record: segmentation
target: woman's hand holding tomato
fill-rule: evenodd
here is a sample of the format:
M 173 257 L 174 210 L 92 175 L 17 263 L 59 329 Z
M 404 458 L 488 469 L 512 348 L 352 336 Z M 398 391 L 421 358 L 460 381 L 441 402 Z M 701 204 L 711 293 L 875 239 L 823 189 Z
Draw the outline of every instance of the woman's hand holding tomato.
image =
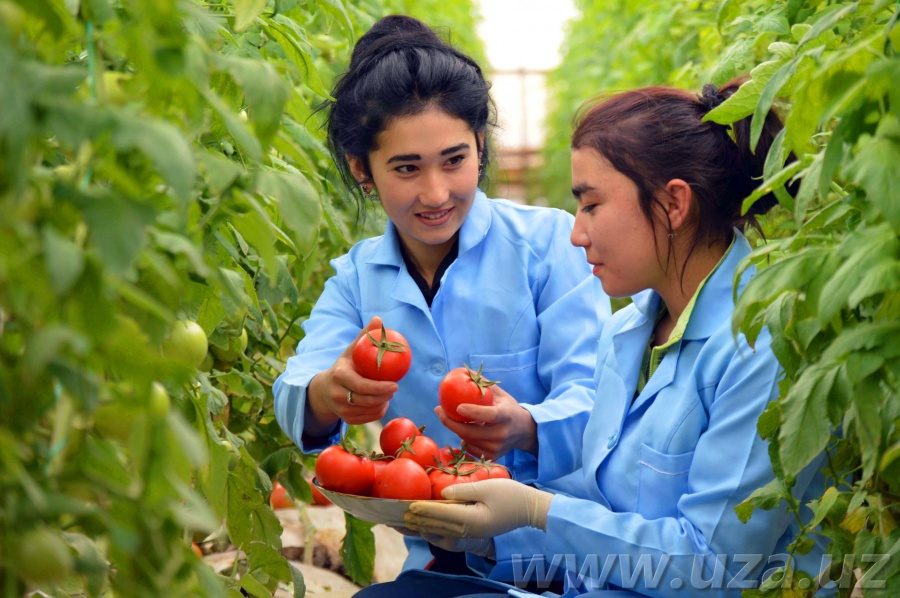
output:
M 366 332 L 380 331 L 383 325 L 381 319 L 376 315 L 345 350 L 330 368 L 315 376 L 310 383 L 307 392 L 306 418 L 304 424 L 305 432 L 312 436 L 322 436 L 328 434 L 339 419 L 349 424 L 362 424 L 381 419 L 386 412 L 391 399 L 398 388 L 396 382 L 370 379 L 359 374 L 354 366 L 352 356 L 358 342 L 366 337 Z M 352 391 L 352 405 L 348 401 L 348 391 Z
M 460 416 L 474 421 L 471 424 L 455 421 L 449 417 L 443 407 L 436 407 L 435 412 L 445 426 L 458 435 L 467 446 L 468 453 L 495 461 L 513 449 L 518 449 L 537 455 L 537 427 L 530 413 L 518 404 L 516 400 L 498 386 L 493 386 L 493 405 L 458 404 L 457 411 Z

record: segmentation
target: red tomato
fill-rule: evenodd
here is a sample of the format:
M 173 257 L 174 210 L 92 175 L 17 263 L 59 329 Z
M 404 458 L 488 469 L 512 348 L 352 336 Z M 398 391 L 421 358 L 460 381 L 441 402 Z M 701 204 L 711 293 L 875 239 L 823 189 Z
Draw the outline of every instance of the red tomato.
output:
M 387 465 L 395 459 L 392 457 L 388 457 L 383 459 L 372 459 L 372 463 L 374 468 L 374 480 L 377 480 L 379 476 Z
M 312 495 L 313 501 L 312 505 L 317 506 L 329 506 L 333 504 L 328 498 L 324 496 L 320 490 L 314 485 L 310 484 Z
M 273 509 L 282 509 L 293 508 L 296 506 L 291 499 L 286 490 L 279 482 L 273 482 L 273 489 L 269 501 Z
M 413 421 L 407 418 L 395 418 L 388 422 L 381 431 L 380 438 L 380 444 L 383 454 L 394 457 L 404 441 L 410 438 L 413 438 L 420 433 Z
M 493 393 L 489 387 L 497 382 L 485 379 L 481 374 L 481 366 L 476 373 L 467 367 L 455 368 L 446 375 L 440 383 L 438 393 L 439 403 L 449 417 L 455 421 L 466 423 L 470 423 L 475 420 L 464 418 L 457 413 L 458 406 L 465 403 L 488 406 L 493 405 Z
M 487 479 L 511 479 L 511 475 L 506 467 L 493 463 L 484 466 L 487 472 Z
M 479 481 L 488 479 L 489 475 L 487 468 L 483 464 L 476 462 L 468 461 L 459 464 L 457 470 L 459 474 L 469 478 L 469 481 Z
M 409 459 L 414 461 L 419 464 L 422 468 L 434 467 L 440 460 L 440 450 L 436 443 L 429 437 L 419 435 L 411 440 L 405 441 L 402 446 L 397 455 L 397 459 Z
M 434 469 L 428 474 L 432 485 L 432 491 L 431 498 L 435 500 L 439 500 L 443 499 L 442 492 L 446 487 L 462 483 L 469 483 L 478 480 L 474 479 L 475 475 L 460 475 L 456 473 L 444 471 L 440 469 Z
M 412 354 L 407 341 L 399 332 L 389 329 L 385 329 L 383 325 L 381 330 L 368 331 L 358 341 L 352 352 L 352 360 L 355 370 L 362 376 L 369 379 L 378 380 L 398 381 L 406 374 L 411 364 Z
M 456 464 L 466 453 L 460 448 L 454 448 L 447 446 L 440 449 L 439 460 L 444 467 L 450 467 Z
M 396 459 L 387 465 L 381 473 L 373 486 L 372 497 L 408 500 L 425 500 L 431 498 L 431 483 L 428 475 L 423 468 L 410 459 Z
M 333 491 L 364 496 L 370 493 L 374 478 L 374 468 L 370 459 L 348 453 L 342 446 L 334 445 L 327 448 L 318 456 L 315 467 L 316 478 L 323 487 Z

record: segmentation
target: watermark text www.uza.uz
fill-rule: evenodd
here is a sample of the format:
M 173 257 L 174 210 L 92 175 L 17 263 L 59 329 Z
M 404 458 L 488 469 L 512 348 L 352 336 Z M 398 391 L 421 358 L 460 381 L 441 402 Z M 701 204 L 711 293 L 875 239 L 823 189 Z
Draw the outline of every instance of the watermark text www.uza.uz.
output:
M 625 589 L 656 589 L 667 583 L 673 589 L 690 588 L 698 590 L 727 589 L 743 590 L 759 588 L 761 579 L 766 579 L 789 563 L 791 557 L 787 554 L 765 555 L 754 554 L 714 555 L 697 555 L 685 557 L 674 557 L 663 554 L 618 554 L 596 555 L 554 554 L 548 563 L 544 555 L 516 555 L 511 558 L 515 585 L 524 585 L 532 581 L 539 587 L 548 587 L 554 579 L 560 579 L 564 570 L 576 587 L 599 588 L 611 582 Z M 886 585 L 882 575 L 893 555 L 889 554 L 844 555 L 841 576 L 826 583 L 824 587 L 850 588 L 853 581 L 854 563 L 861 564 L 866 570 L 856 586 L 862 589 L 881 589 Z M 824 555 L 818 571 L 809 571 L 813 575 L 828 568 L 832 562 L 830 556 Z M 807 579 L 798 579 L 799 587 L 808 587 L 815 582 Z M 685 559 L 690 559 L 689 572 L 685 568 Z M 781 581 L 786 586 L 792 582 L 788 577 Z

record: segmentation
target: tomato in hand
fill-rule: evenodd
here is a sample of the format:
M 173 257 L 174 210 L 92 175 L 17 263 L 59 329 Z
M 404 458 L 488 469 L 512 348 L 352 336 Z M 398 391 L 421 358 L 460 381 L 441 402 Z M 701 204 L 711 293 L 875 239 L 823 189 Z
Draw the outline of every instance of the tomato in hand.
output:
M 380 436 L 380 444 L 383 454 L 394 457 L 404 441 L 419 435 L 420 430 L 411 419 L 401 417 L 393 419 L 386 424 L 382 430 Z
M 274 510 L 281 509 L 293 508 L 296 506 L 290 498 L 285 488 L 278 482 L 273 482 L 273 490 L 270 496 L 270 504 Z
M 428 475 L 422 467 L 410 459 L 396 459 L 388 464 L 378 477 L 373 487 L 372 496 L 379 498 L 410 500 L 425 500 L 430 498 L 432 493 L 431 482 Z
M 431 498 L 435 500 L 439 500 L 443 499 L 442 492 L 447 487 L 458 484 L 479 481 L 479 478 L 473 473 L 459 473 L 451 469 L 434 469 L 428 474 L 432 485 L 432 491 Z
M 374 479 L 374 467 L 370 459 L 352 454 L 339 445 L 334 445 L 327 448 L 318 456 L 315 467 L 315 473 L 319 484 L 325 488 L 338 492 L 365 496 L 369 495 Z
M 440 450 L 436 443 L 430 438 L 422 435 L 418 435 L 410 440 L 404 441 L 398 452 L 397 459 L 407 459 L 415 461 L 423 468 L 433 467 L 440 462 Z
M 438 393 L 439 402 L 444 411 L 450 419 L 464 423 L 470 423 L 474 421 L 460 416 L 457 412 L 457 408 L 463 404 L 471 404 L 487 406 L 493 405 L 493 393 L 489 387 L 498 382 L 485 379 L 481 373 L 482 368 L 475 372 L 466 366 L 451 370 L 440 383 Z
M 412 354 L 407 341 L 399 332 L 389 329 L 385 329 L 383 324 L 381 330 L 366 331 L 364 335 L 358 340 L 352 352 L 351 358 L 355 371 L 364 377 L 373 380 L 398 382 L 406 373 L 411 365 Z

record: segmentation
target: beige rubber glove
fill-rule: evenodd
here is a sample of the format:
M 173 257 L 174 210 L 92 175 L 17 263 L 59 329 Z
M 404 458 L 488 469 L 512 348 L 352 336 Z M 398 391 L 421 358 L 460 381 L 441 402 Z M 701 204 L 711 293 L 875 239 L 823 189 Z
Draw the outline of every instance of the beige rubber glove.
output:
M 458 484 L 447 488 L 442 492 L 445 499 L 475 502 L 472 504 L 457 504 L 422 501 L 413 502 L 404 518 L 407 528 L 421 533 L 458 538 L 491 538 L 519 528 L 529 526 L 545 530 L 548 511 L 554 495 L 509 479 L 492 479 L 472 483 Z

